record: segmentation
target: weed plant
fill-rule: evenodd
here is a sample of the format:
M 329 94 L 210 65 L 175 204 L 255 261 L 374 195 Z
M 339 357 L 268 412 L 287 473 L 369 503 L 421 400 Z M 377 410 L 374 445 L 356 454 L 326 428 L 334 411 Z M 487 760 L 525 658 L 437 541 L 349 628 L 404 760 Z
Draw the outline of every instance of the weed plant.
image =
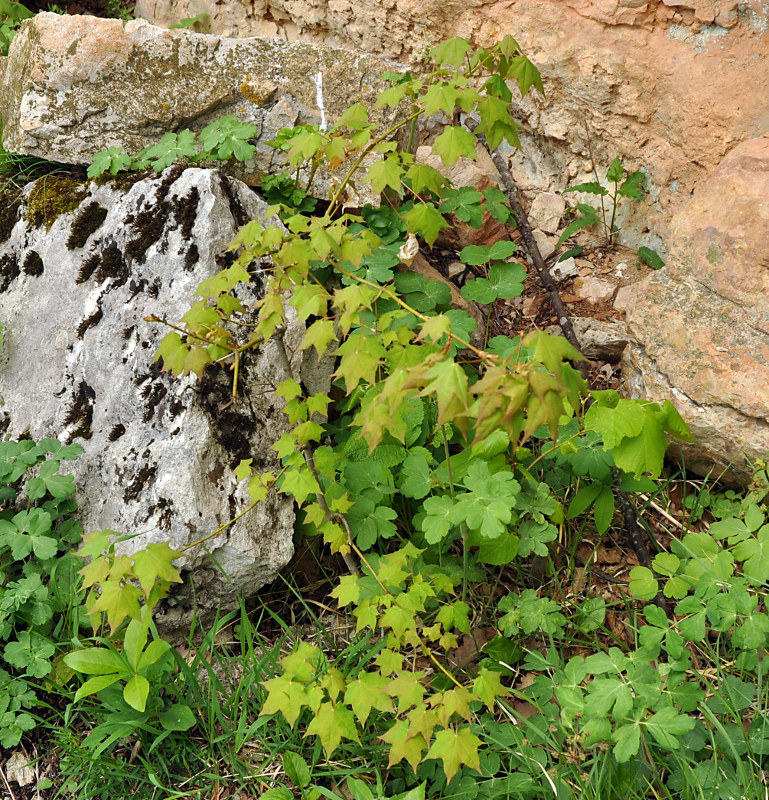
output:
M 425 116 L 475 113 L 478 126 L 448 125 L 432 145 L 446 167 L 476 155 L 476 143 L 517 145 L 516 125 L 508 111 L 513 91 L 541 90 L 539 74 L 511 37 L 486 50 L 455 38 L 432 50 L 433 68 L 422 75 L 394 74 L 377 104 L 398 109 L 389 129 L 374 127 L 364 105 L 356 104 L 327 132 L 310 125 L 282 132 L 276 140 L 291 172 L 267 187 L 283 225 L 247 222 L 231 246 L 235 262 L 199 287 L 199 301 L 170 329 L 157 354 L 165 369 L 179 376 L 229 365 L 237 376 L 240 354 L 271 341 L 284 372 L 275 389 L 294 428 L 274 445 L 281 467 L 263 473 L 244 460 L 234 474 L 247 485 L 252 508 L 274 490 L 295 498 L 302 535 L 323 542 L 350 570 L 316 599 L 294 587 L 302 619 L 289 622 L 265 604 L 248 614 L 245 605 L 174 649 L 158 634 L 150 612 L 181 578 L 173 563 L 179 554 L 160 544 L 120 557 L 111 531 L 90 533 L 80 546 L 82 584 L 72 586 L 77 624 L 61 662 L 61 690 L 70 701 L 57 719 L 63 797 L 261 797 L 267 800 L 423 800 L 427 798 L 763 798 L 769 743 L 764 658 L 769 632 L 764 586 L 769 567 L 766 465 L 757 464 L 755 484 L 742 495 L 700 491 L 686 499 L 683 522 L 664 509 L 663 458 L 669 435 L 685 439 L 689 433 L 672 405 L 622 399 L 614 392 L 591 392 L 577 368 L 580 353 L 563 339 L 536 332 L 520 337 L 488 337 L 469 313 L 452 308 L 449 287 L 402 268 L 456 216 L 476 228 L 489 216 L 504 224 L 516 224 L 505 191 L 451 186 L 441 172 L 416 161 L 396 143 Z M 89 175 L 152 166 L 159 172 L 178 159 L 250 159 L 254 127 L 228 117 L 196 134 L 183 130 L 131 157 L 115 147 L 94 159 Z M 657 534 L 652 562 L 609 576 L 593 562 L 599 547 L 621 543 L 617 489 L 652 516 L 660 508 L 681 527 L 676 536 Z M 486 306 L 521 294 L 525 269 L 510 242 L 464 248 L 460 258 L 478 272 L 463 288 L 463 298 Z M 309 395 L 292 371 L 283 335 L 289 312 L 307 323 L 301 348 L 322 356 L 330 345 L 338 347 L 334 393 Z M 350 164 L 346 178 L 319 211 L 293 176 L 314 174 L 328 164 Z M 243 307 L 235 291 L 266 258 L 274 265 L 255 314 Z M 346 183 L 366 181 L 384 198 L 379 208 L 345 211 Z M 19 671 L 31 655 L 20 636 L 5 659 Z M 35 535 L 11 514 L 5 546 Z M 47 554 L 32 543 L 23 556 L 34 565 Z M 346 632 L 340 636 L 317 608 L 337 616 Z M 56 644 L 31 661 L 49 669 Z M 19 595 L 8 583 L 4 599 Z

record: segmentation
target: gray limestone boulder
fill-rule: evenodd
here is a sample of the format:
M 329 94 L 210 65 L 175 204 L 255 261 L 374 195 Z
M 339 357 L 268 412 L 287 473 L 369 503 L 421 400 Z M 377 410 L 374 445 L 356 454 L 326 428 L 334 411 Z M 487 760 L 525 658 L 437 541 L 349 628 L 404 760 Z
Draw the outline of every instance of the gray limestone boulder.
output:
M 246 505 L 247 497 L 237 488 L 233 470 L 242 458 L 252 458 L 255 467 L 274 468 L 277 459 L 269 447 L 288 427 L 272 388 L 285 377 L 270 346 L 241 360 L 238 400 L 231 404 L 231 373 L 210 367 L 199 382 L 195 376 L 175 380 L 152 358 L 167 328 L 144 320 L 151 315 L 177 324 L 190 305 L 200 282 L 219 271 L 234 255 L 225 249 L 245 220 L 264 216 L 265 203 L 243 183 L 213 170 L 175 166 L 156 176 L 129 179 L 133 185 L 81 183 L 69 176 L 40 178 L 15 198 L 5 190 L 0 217 L 0 320 L 4 333 L 0 361 L 0 427 L 5 438 L 52 436 L 82 444 L 86 451 L 74 464 L 81 518 L 86 531 L 107 529 L 137 536 L 122 546 L 131 551 L 160 540 L 179 550 L 231 521 Z M 193 596 L 199 609 L 209 613 L 241 592 L 251 596 L 291 559 L 294 514 L 291 500 L 272 492 L 266 502 L 213 539 L 189 551 L 179 565 L 189 577 L 178 602 Z M 286 339 L 295 348 L 303 328 L 292 322 Z M 254 300 L 259 280 L 241 298 Z

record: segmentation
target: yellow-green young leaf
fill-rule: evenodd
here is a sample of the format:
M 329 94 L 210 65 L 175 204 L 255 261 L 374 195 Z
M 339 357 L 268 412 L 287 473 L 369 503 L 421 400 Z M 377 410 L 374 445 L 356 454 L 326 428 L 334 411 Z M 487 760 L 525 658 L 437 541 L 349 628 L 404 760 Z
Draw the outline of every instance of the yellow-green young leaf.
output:
M 403 662 L 404 658 L 402 654 L 387 647 L 379 653 L 374 662 L 380 669 L 382 675 L 387 676 L 400 671 L 403 666 Z
M 430 704 L 434 707 L 438 716 L 438 720 L 442 726 L 447 727 L 451 721 L 452 716 L 456 715 L 466 720 L 471 719 L 470 703 L 474 698 L 470 691 L 462 687 L 457 687 L 435 694 L 430 700 Z
M 253 476 L 250 480 L 248 486 L 248 492 L 252 502 L 255 503 L 263 501 L 266 497 L 270 487 L 275 479 L 275 475 L 271 472 Z
M 540 73 L 531 61 L 523 55 L 512 57 L 506 76 L 507 79 L 513 78 L 517 80 L 522 97 L 527 94 L 533 84 L 541 94 L 544 94 Z
M 327 350 L 329 345 L 336 337 L 333 321 L 322 319 L 314 322 L 308 327 L 302 340 L 299 349 L 306 350 L 311 347 L 315 348 L 319 359 L 324 355 Z
M 315 735 L 319 738 L 327 757 L 331 757 L 340 744 L 342 737 L 359 743 L 359 737 L 352 712 L 340 703 L 334 704 L 330 702 L 323 702 L 308 727 L 305 736 Z
M 169 583 L 181 583 L 182 579 L 177 569 L 172 565 L 172 561 L 180 557 L 180 553 L 171 549 L 167 542 L 148 544 L 145 549 L 135 553 L 133 571 L 140 584 L 145 596 L 149 594 L 152 587 L 158 578 Z
M 96 558 L 100 557 L 110 544 L 110 538 L 120 536 L 115 531 L 104 530 L 90 533 L 83 536 L 81 545 L 76 554 L 82 558 Z
M 458 68 L 463 64 L 468 53 L 472 50 L 472 46 L 468 40 L 460 37 L 453 37 L 432 48 L 430 55 L 437 66 L 451 65 Z
M 418 341 L 426 338 L 433 342 L 437 342 L 445 335 L 449 334 L 451 330 L 451 321 L 448 316 L 441 314 L 429 318 L 422 324 L 420 332 L 416 338 Z
M 163 371 L 169 371 L 178 377 L 183 372 L 185 359 L 188 353 L 188 347 L 183 341 L 179 333 L 174 330 L 164 336 L 154 356 L 153 361 L 162 360 L 163 364 Z
M 84 577 L 81 588 L 85 589 L 95 585 L 99 585 L 108 577 L 110 566 L 106 557 L 101 556 L 93 558 L 90 563 L 83 567 L 78 573 Z
M 104 582 L 101 587 L 101 594 L 91 610 L 93 612 L 102 612 L 106 613 L 111 632 L 115 631 L 126 617 L 137 619 L 141 619 L 141 610 L 139 605 L 140 589 L 132 584 L 124 584 L 110 579 Z
M 112 650 L 100 647 L 92 647 L 67 653 L 63 658 L 64 663 L 72 669 L 78 672 L 89 675 L 109 675 L 116 674 L 120 676 L 130 672 L 129 666 L 125 659 Z
M 338 166 L 343 162 L 346 157 L 347 149 L 349 145 L 349 140 L 342 136 L 335 136 L 327 146 L 325 152 L 325 158 L 330 167 Z
M 477 158 L 475 137 L 466 128 L 459 126 L 447 126 L 444 130 L 435 140 L 433 144 L 433 152 L 441 157 L 445 167 L 452 167 L 460 157 L 465 157 L 473 160 Z
M 393 158 L 386 158 L 376 161 L 369 169 L 366 178 L 370 183 L 374 192 L 381 193 L 386 187 L 390 187 L 393 191 L 400 195 L 403 169 L 397 159 Z
M 425 692 L 425 688 L 421 681 L 425 676 L 425 672 L 418 672 L 404 672 L 388 682 L 385 691 L 392 697 L 397 700 L 399 713 L 402 713 L 411 707 L 419 704 L 423 699 Z
M 440 759 L 443 763 L 445 773 L 448 781 L 455 775 L 461 765 L 465 765 L 480 772 L 480 767 L 478 750 L 481 740 L 470 731 L 469 727 L 464 727 L 457 730 L 446 729 L 438 732 L 433 743 L 428 752 L 426 758 Z
M 397 84 L 379 94 L 375 103 L 375 107 L 379 108 L 384 106 L 395 107 L 401 102 L 406 95 L 407 90 L 407 86 L 403 84 Z
M 336 322 L 341 332 L 348 333 L 352 324 L 356 320 L 363 309 L 370 308 L 374 300 L 379 293 L 371 288 L 363 285 L 356 284 L 334 291 L 334 297 L 333 306 L 343 312 Z
M 459 363 L 446 359 L 431 367 L 427 375 L 429 381 L 419 396 L 435 395 L 438 407 L 438 418 L 437 422 L 439 426 L 448 422 L 452 422 L 462 431 L 466 431 L 469 412 L 468 382 L 467 376 Z
M 325 316 L 328 300 L 330 300 L 330 294 L 321 286 L 314 283 L 304 283 L 299 285 L 295 288 L 290 301 L 291 305 L 297 310 L 297 314 L 300 319 L 305 320 L 310 316 Z
M 125 632 L 123 652 L 133 670 L 137 670 L 139 661 L 143 650 L 147 642 L 148 634 L 148 626 L 139 620 L 132 620 L 129 624 Z
M 426 164 L 417 163 L 410 166 L 405 176 L 411 182 L 411 186 L 414 192 L 419 194 L 425 190 L 432 192 L 437 195 L 441 195 L 441 189 L 447 184 L 447 180 L 440 171 Z
M 393 702 L 384 689 L 389 683 L 389 679 L 379 673 L 370 673 L 366 672 L 361 674 L 359 678 L 349 683 L 346 688 L 344 702 L 351 707 L 360 725 L 364 726 L 372 708 L 385 712 L 391 712 L 393 708 Z
M 485 704 L 490 709 L 494 707 L 496 697 L 509 695 L 510 691 L 502 685 L 500 680 L 499 673 L 489 670 L 485 668 L 481 668 L 478 675 L 473 682 L 473 694 Z
M 280 488 L 281 493 L 293 495 L 298 505 L 302 506 L 309 495 L 320 493 L 320 488 L 313 474 L 309 467 L 305 467 L 293 468 L 289 469 L 284 475 Z
M 331 596 L 336 599 L 340 607 L 344 607 L 353 603 L 357 603 L 360 597 L 361 588 L 359 582 L 359 577 L 355 575 L 345 575 L 340 578 L 339 583 L 331 592 Z
M 292 653 L 283 658 L 280 663 L 286 674 L 296 680 L 307 682 L 311 680 L 316 676 L 322 656 L 318 647 L 307 642 L 300 642 Z
M 337 667 L 330 667 L 320 682 L 321 687 L 327 691 L 329 696 L 332 701 L 336 701 L 340 694 L 344 693 L 346 686 L 346 682 L 343 674 Z
M 405 759 L 415 772 L 422 761 L 424 751 L 428 745 L 421 734 L 409 737 L 409 723 L 405 720 L 400 720 L 379 738 L 390 745 L 388 768 Z
M 381 361 L 388 354 L 378 337 L 368 335 L 361 330 L 347 338 L 339 347 L 336 354 L 340 358 L 339 365 L 334 375 L 345 380 L 346 391 L 348 395 L 360 382 L 371 383 L 375 381 Z
M 335 129 L 346 127 L 352 130 L 359 130 L 365 127 L 369 124 L 369 116 L 367 106 L 363 102 L 359 102 L 348 107 L 339 119 L 335 126 Z
M 268 715 L 278 713 L 282 713 L 292 729 L 303 709 L 308 705 L 305 687 L 300 683 L 284 675 L 263 682 L 262 685 L 267 692 L 267 696 L 261 710 L 261 715 Z
M 443 111 L 450 117 L 453 115 L 460 93 L 457 88 L 445 82 L 437 82 L 428 87 L 422 98 L 426 115 L 431 116 L 439 111 Z
M 143 675 L 134 675 L 126 684 L 123 691 L 123 695 L 127 704 L 139 712 L 144 712 L 149 691 L 149 682 Z
M 247 478 L 251 475 L 251 466 L 253 459 L 242 459 L 234 471 L 234 475 L 237 481 L 239 482 Z

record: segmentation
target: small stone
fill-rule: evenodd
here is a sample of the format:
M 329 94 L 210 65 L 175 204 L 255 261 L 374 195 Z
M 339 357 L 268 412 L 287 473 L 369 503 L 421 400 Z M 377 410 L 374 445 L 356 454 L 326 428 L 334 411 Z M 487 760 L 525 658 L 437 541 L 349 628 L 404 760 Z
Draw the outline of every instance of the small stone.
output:
M 453 279 L 462 274 L 467 270 L 467 265 L 460 261 L 453 261 L 448 264 L 447 270 L 448 278 Z
M 618 263 L 615 267 L 615 273 L 614 273 L 617 278 L 623 279 L 628 276 L 626 276 L 625 271 L 629 269 L 627 262 L 622 262 Z
M 21 751 L 15 751 L 6 762 L 4 766 L 5 775 L 8 781 L 16 783 L 22 787 L 27 786 L 34 782 L 35 778 L 34 770 L 31 768 L 29 758 Z
M 552 238 L 547 236 L 545 232 L 539 229 L 535 229 L 531 232 L 536 243 L 541 255 L 544 260 L 548 259 L 555 251 L 555 240 Z
M 566 208 L 566 202 L 561 195 L 542 191 L 534 200 L 528 215 L 532 227 L 538 228 L 547 233 L 554 233 L 559 229 L 561 220 Z
M 550 273 L 556 281 L 561 281 L 578 275 L 578 271 L 573 257 L 570 257 L 553 265 L 550 269 Z
M 610 300 L 614 293 L 616 288 L 614 284 L 594 277 L 579 277 L 574 282 L 574 288 L 575 292 L 584 298 L 594 303 L 598 303 Z
M 613 304 L 615 309 L 622 311 L 626 310 L 634 305 L 635 299 L 635 287 L 634 283 L 629 285 L 620 287 L 617 291 Z

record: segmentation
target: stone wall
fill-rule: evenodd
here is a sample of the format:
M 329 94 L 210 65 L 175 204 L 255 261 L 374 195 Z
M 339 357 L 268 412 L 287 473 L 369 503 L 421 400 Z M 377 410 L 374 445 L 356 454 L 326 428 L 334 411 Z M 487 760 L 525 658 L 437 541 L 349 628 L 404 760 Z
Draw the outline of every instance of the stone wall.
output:
M 769 3 L 764 0 L 495 0 L 263 0 L 215 4 L 207 0 L 138 0 L 136 11 L 155 24 L 164 25 L 205 12 L 209 31 L 234 36 L 267 36 L 340 45 L 407 61 L 427 44 L 456 34 L 468 37 L 482 45 L 512 33 L 542 70 L 547 97 L 527 100 L 517 113 L 533 134 L 523 136 L 524 154 L 511 154 L 515 176 L 528 190 L 558 190 L 590 178 L 589 138 L 602 175 L 614 155 L 623 154 L 631 167 L 648 172 L 651 197 L 647 207 L 625 220 L 624 240 L 631 245 L 649 244 L 667 252 L 668 220 L 687 200 L 697 184 L 714 169 L 728 151 L 741 142 L 762 135 L 769 127 Z

